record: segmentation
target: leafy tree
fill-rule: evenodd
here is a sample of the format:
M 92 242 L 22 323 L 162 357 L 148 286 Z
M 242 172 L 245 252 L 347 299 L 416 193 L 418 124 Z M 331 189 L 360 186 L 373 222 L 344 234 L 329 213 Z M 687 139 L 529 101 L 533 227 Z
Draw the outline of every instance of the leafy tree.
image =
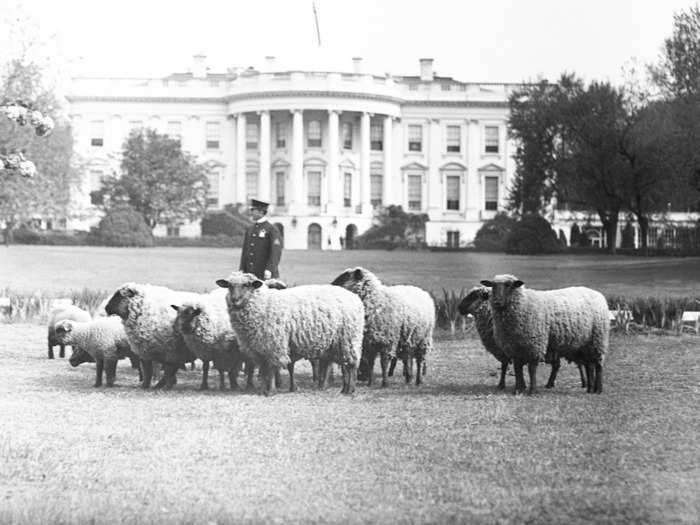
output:
M 375 223 L 364 233 L 356 238 L 357 246 L 364 248 L 386 248 L 407 247 L 419 244 L 419 239 L 425 239 L 425 224 L 428 219 L 427 214 L 416 214 L 406 213 L 401 206 L 391 205 L 379 209 L 375 217 Z
M 178 141 L 151 129 L 133 130 L 124 142 L 121 166 L 122 176 L 113 175 L 105 178 L 104 183 L 105 206 L 108 208 L 116 204 L 127 203 L 142 215 L 151 229 L 158 224 L 175 224 L 198 219 L 205 213 L 208 184 L 206 166 L 197 163 L 195 157 L 182 150 Z
M 516 222 L 517 221 L 505 213 L 498 213 L 494 218 L 486 221 L 477 232 L 474 240 L 474 244 L 477 249 L 485 251 L 505 251 L 507 240 Z
M 548 221 L 539 215 L 530 214 L 523 217 L 519 221 L 515 222 L 511 231 L 506 241 L 506 252 L 511 254 L 530 255 L 556 253 L 561 251 L 562 247 L 558 240 L 556 232 L 552 228 Z
M 87 240 L 89 244 L 112 246 L 141 247 L 153 246 L 154 240 L 152 230 L 146 223 L 142 215 L 127 205 L 118 205 L 107 211 L 97 228 L 90 232 Z

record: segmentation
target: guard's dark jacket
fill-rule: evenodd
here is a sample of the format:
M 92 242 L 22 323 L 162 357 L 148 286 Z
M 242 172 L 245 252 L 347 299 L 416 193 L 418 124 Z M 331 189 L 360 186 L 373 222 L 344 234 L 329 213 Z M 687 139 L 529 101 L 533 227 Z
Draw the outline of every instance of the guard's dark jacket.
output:
M 282 243 L 279 232 L 276 227 L 267 221 L 254 224 L 247 228 L 245 232 L 240 265 L 240 270 L 245 272 L 254 274 L 260 279 L 264 279 L 264 271 L 269 270 L 273 278 L 279 278 L 279 274 L 278 265 L 281 257 Z

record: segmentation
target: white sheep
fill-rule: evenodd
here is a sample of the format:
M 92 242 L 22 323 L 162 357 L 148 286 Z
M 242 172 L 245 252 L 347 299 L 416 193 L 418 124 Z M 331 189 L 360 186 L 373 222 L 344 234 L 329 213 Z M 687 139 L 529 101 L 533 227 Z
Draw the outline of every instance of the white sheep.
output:
M 60 351 L 59 355 L 61 358 L 65 357 L 65 344 L 58 341 L 55 336 L 55 326 L 58 321 L 65 319 L 81 322 L 86 322 L 91 320 L 92 318 L 88 312 L 74 305 L 63 305 L 55 308 L 50 312 L 48 326 L 48 359 L 54 359 L 54 354 L 53 347 L 60 344 Z
M 415 286 L 405 285 L 386 286 L 370 271 L 361 267 L 345 270 L 331 284 L 347 289 L 360 297 L 365 308 L 365 331 L 363 339 L 362 360 L 367 365 L 368 385 L 372 385 L 374 361 L 379 353 L 382 372 L 382 387 L 387 386 L 387 364 L 391 358 L 400 357 L 404 358 L 406 382 L 410 382 L 412 359 L 416 359 L 416 385 L 421 384 L 421 366 L 426 354 L 432 349 L 435 320 L 435 304 L 429 293 Z
M 307 285 L 294 287 L 284 290 L 271 289 L 254 275 L 235 271 L 228 279 L 217 280 L 218 286 L 228 289 L 227 303 L 230 320 L 238 339 L 241 351 L 245 354 L 254 356 L 260 364 L 264 379 L 263 393 L 268 395 L 274 391 L 273 382 L 274 371 L 285 365 L 290 372 L 290 391 L 295 390 L 294 373 L 294 362 L 300 358 L 319 359 L 324 371 L 330 362 L 339 363 L 343 373 L 342 393 L 351 394 L 354 390 L 357 364 L 360 358 L 364 320 L 364 309 L 360 300 L 351 293 L 329 285 Z M 324 386 L 325 373 L 320 373 L 319 385 Z
M 493 280 L 485 280 L 480 283 L 492 289 L 490 303 L 493 315 L 495 341 L 513 360 L 516 378 L 515 393 L 525 391 L 525 384 L 522 367 L 527 363 L 530 380 L 530 393 L 535 393 L 537 389 L 536 376 L 537 366 L 540 360 L 548 361 L 563 357 L 585 366 L 588 392 L 602 393 L 602 363 L 609 344 L 609 317 L 607 301 L 601 293 L 586 287 L 573 287 L 544 291 L 531 290 L 524 287 L 523 281 L 512 275 L 496 275 Z
M 112 387 L 115 381 L 117 361 L 126 357 L 133 358 L 134 354 L 132 352 L 121 320 L 117 317 L 101 317 L 87 322 L 81 322 L 69 320 L 62 320 L 56 323 L 55 331 L 57 340 L 65 344 L 70 344 L 78 347 L 80 351 L 71 356 L 71 365 L 77 366 L 81 351 L 87 353 L 96 362 L 96 379 L 94 387 L 102 386 L 103 369 L 106 376 L 106 383 L 108 387 Z
M 185 363 L 193 360 L 194 356 L 186 346 L 182 337 L 175 330 L 173 324 L 177 315 L 170 305 L 197 299 L 198 294 L 171 290 L 165 287 L 146 284 L 126 283 L 118 288 L 107 303 L 105 310 L 108 315 L 116 315 L 121 318 L 132 350 L 141 360 L 143 379 L 142 387 L 146 389 L 150 387 L 154 361 L 163 365 L 164 377 L 156 384 L 156 388 L 164 387 L 170 390 L 176 383 L 176 372 Z

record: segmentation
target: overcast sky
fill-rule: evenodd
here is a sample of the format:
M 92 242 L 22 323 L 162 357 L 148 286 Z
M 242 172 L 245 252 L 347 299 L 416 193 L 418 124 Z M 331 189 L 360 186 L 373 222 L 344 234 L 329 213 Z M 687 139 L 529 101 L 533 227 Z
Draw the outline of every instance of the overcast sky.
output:
M 671 34 L 673 14 L 694 4 L 686 0 L 598 0 L 576 1 L 554 0 L 423 0 L 316 0 L 323 52 L 338 64 L 338 69 L 348 69 L 352 56 L 362 56 L 371 71 L 410 75 L 418 73 L 418 58 L 433 57 L 437 74 L 474 82 L 521 82 L 543 76 L 553 81 L 564 71 L 574 71 L 587 79 L 622 81 L 621 66 L 634 57 L 642 62 L 656 61 L 665 38 Z M 317 43 L 311 0 L 188 1 L 122 0 L 104 2 L 99 0 L 21 0 L 21 9 L 37 19 L 45 35 L 55 34 L 55 48 L 60 61 L 68 61 L 73 74 L 109 76 L 163 76 L 176 71 L 188 71 L 193 53 L 206 54 L 211 71 L 222 71 L 231 66 L 262 65 L 264 55 L 274 55 L 287 65 L 306 65 L 309 52 Z M 0 0 L 6 14 L 16 8 L 18 0 Z

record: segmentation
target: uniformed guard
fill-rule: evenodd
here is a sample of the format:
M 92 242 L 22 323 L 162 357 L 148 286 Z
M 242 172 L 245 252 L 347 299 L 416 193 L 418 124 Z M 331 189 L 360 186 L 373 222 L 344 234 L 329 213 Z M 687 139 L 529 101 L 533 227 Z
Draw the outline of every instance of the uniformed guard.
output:
M 265 218 L 268 209 L 269 203 L 252 198 L 249 211 L 254 224 L 247 228 L 245 232 L 240 264 L 240 270 L 255 275 L 260 279 L 279 278 L 278 266 L 281 256 L 282 245 L 279 230 Z

